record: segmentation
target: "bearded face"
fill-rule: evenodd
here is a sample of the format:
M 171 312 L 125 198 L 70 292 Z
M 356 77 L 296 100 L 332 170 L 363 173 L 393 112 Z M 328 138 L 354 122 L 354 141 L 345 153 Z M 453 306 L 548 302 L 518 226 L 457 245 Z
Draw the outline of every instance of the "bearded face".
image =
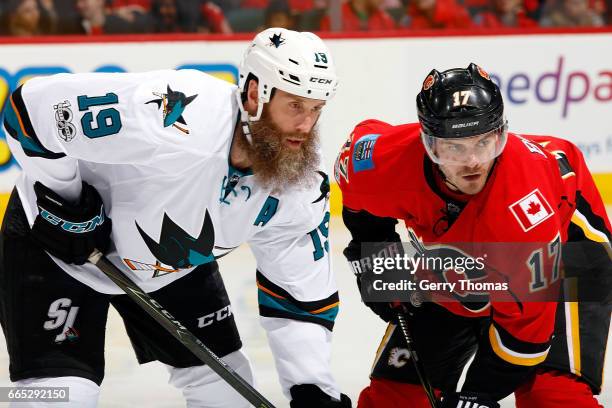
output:
M 252 164 L 254 174 L 259 183 L 272 189 L 273 192 L 281 192 L 290 187 L 308 187 L 316 182 L 316 170 L 318 170 L 319 158 L 318 152 L 319 146 L 319 139 L 317 126 L 313 126 L 308 133 L 282 131 L 271 117 L 270 110 L 266 103 L 260 120 L 250 124 L 252 139 L 252 144 L 249 144 L 244 136 L 239 139 L 240 146 L 247 151 Z

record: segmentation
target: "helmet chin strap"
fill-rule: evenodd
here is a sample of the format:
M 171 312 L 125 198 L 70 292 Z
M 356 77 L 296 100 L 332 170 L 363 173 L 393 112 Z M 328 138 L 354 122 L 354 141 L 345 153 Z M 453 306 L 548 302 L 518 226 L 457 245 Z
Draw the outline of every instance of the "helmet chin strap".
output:
M 239 88 L 237 88 L 234 94 L 236 98 L 239 107 L 242 130 L 249 144 L 252 144 L 252 132 L 250 127 L 251 123 L 260 120 L 263 110 L 264 102 L 260 101 L 259 100 L 256 116 L 249 116 L 249 114 L 244 107 L 242 100 L 241 92 Z
M 447 184 L 450 188 L 459 192 L 460 193 L 465 194 L 464 192 L 460 190 L 460 188 L 450 181 L 445 174 L 441 169 L 439 165 L 436 164 L 435 167 L 445 184 Z

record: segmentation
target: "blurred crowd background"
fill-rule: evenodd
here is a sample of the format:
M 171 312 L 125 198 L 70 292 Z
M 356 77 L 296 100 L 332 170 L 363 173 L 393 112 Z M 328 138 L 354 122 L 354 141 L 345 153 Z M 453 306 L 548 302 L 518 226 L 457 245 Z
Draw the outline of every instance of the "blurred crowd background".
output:
M 141 33 L 215 33 L 226 34 L 258 31 L 267 27 L 277 26 L 305 31 L 334 31 L 338 32 L 436 29 L 478 29 L 556 27 L 593 27 L 612 26 L 612 0 L 216 0 L 212 1 L 202 0 L 0 0 L 0 36 L 26 36 L 84 34 L 91 35 Z

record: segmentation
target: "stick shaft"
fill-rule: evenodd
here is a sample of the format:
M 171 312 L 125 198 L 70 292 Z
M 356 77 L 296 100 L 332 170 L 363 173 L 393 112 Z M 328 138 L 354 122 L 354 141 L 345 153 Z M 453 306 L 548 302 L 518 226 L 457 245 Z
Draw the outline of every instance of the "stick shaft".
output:
M 249 402 L 258 408 L 275 408 L 272 404 L 240 376 L 176 319 L 161 305 L 146 293 L 102 254 L 96 249 L 89 258 L 90 262 L 94 264 L 154 319 L 171 334 L 204 363 L 208 366 Z
M 425 373 L 424 368 L 417 355 L 407 322 L 405 315 L 401 310 L 397 310 L 398 325 L 402 333 L 407 346 L 408 351 L 412 360 L 417 374 L 426 394 L 432 408 L 437 408 L 437 403 L 433 389 Z

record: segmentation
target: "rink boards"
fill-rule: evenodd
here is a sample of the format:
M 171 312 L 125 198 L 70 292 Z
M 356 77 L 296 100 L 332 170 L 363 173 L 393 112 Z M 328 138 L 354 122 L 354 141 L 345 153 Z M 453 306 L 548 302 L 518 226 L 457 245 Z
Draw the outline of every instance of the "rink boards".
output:
M 612 30 L 592 30 L 588 31 L 507 34 L 500 32 L 492 37 L 463 32 L 448 36 L 426 35 L 407 36 L 398 33 L 391 36 L 336 36 L 326 39 L 334 57 L 340 78 L 340 86 L 336 97 L 328 105 L 320 122 L 323 148 L 329 173 L 333 173 L 333 162 L 338 150 L 357 123 L 366 118 L 375 118 L 395 124 L 416 121 L 415 98 L 427 73 L 433 68 L 443 69 L 477 63 L 487 70 L 502 89 L 511 131 L 521 133 L 550 134 L 566 138 L 578 144 L 583 151 L 606 203 L 612 203 L 612 120 L 612 52 Z M 250 36 L 241 35 L 227 37 L 173 37 L 124 36 L 111 39 L 53 38 L 41 43 L 19 40 L 12 43 L 0 43 L 0 101 L 4 101 L 9 91 L 33 76 L 65 72 L 134 72 L 172 68 L 192 68 L 208 72 L 231 82 L 236 82 L 239 62 Z M 0 198 L 3 202 L 20 171 L 0 134 Z M 335 214 L 341 200 L 337 189 L 333 189 L 332 204 Z

